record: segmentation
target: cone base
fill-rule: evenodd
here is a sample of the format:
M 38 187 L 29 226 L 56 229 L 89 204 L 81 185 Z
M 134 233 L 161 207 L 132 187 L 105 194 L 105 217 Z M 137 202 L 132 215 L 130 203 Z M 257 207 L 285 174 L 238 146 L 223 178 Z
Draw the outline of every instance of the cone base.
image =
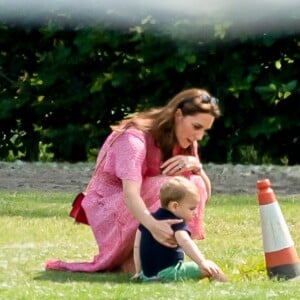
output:
M 298 276 L 300 276 L 300 263 L 296 263 L 294 264 L 287 264 L 279 266 L 268 268 L 267 267 L 267 271 L 269 278 L 285 279 L 286 280 L 294 278 Z

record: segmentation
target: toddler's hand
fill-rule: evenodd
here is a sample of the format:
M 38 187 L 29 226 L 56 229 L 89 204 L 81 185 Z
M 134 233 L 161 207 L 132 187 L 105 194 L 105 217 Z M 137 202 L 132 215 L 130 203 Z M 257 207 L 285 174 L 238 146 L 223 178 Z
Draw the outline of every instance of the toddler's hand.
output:
M 202 263 L 201 267 L 204 272 L 207 273 L 210 278 L 220 282 L 227 282 L 229 281 L 226 276 L 223 272 L 219 267 L 219 266 L 212 261 L 208 260 L 206 260 Z
M 140 279 L 141 277 L 141 273 L 136 273 L 129 279 L 135 281 Z

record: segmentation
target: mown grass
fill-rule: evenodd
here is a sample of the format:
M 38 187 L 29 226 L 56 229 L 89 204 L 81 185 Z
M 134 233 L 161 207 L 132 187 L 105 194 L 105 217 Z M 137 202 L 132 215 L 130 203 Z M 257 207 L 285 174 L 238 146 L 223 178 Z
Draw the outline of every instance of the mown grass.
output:
M 110 273 L 99 273 L 91 274 L 49 271 L 44 271 L 44 264 L 48 259 L 59 258 L 71 261 L 81 261 L 92 260 L 93 255 L 97 254 L 97 248 L 89 227 L 84 225 L 75 225 L 68 216 L 71 200 L 74 195 L 67 193 L 19 193 L 0 192 L 0 299 L 136 299 L 270 299 L 300 299 L 300 284 L 298 280 L 284 281 L 270 280 L 266 274 L 259 213 L 256 195 L 245 196 L 241 195 L 230 196 L 226 195 L 217 195 L 213 197 L 207 206 L 205 219 L 207 239 L 197 243 L 207 257 L 215 261 L 224 269 L 231 281 L 225 284 L 214 283 L 204 280 L 199 283 L 195 282 L 173 283 L 163 284 L 159 283 L 143 284 L 130 282 L 130 274 Z M 291 235 L 296 245 L 296 249 L 300 249 L 300 220 L 299 216 L 300 206 L 300 196 L 278 197 L 282 212 L 289 227 Z

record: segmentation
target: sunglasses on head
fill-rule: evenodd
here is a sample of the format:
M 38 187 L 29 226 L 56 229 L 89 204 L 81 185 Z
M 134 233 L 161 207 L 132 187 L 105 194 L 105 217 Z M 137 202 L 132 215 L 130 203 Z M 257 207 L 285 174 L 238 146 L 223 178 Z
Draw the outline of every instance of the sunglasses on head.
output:
M 185 103 L 193 101 L 195 98 L 199 98 L 201 99 L 201 103 L 207 104 L 218 105 L 219 101 L 219 99 L 203 93 L 204 94 L 197 95 L 193 97 L 186 99 L 179 104 L 178 108 L 182 108 L 185 104 Z
M 219 101 L 219 99 L 211 96 L 207 94 L 201 94 L 200 97 L 202 101 L 202 103 L 210 103 L 214 105 L 218 105 Z

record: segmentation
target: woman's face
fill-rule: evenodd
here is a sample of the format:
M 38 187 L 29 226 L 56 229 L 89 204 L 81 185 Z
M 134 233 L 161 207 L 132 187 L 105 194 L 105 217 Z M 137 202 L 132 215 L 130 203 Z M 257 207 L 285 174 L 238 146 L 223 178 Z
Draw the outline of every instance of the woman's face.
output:
M 207 130 L 211 128 L 215 119 L 211 114 L 207 113 L 199 113 L 192 116 L 190 115 L 183 116 L 181 109 L 177 109 L 175 116 L 175 132 L 178 143 L 183 149 L 185 149 L 192 145 L 194 141 L 198 141 L 202 140 Z

